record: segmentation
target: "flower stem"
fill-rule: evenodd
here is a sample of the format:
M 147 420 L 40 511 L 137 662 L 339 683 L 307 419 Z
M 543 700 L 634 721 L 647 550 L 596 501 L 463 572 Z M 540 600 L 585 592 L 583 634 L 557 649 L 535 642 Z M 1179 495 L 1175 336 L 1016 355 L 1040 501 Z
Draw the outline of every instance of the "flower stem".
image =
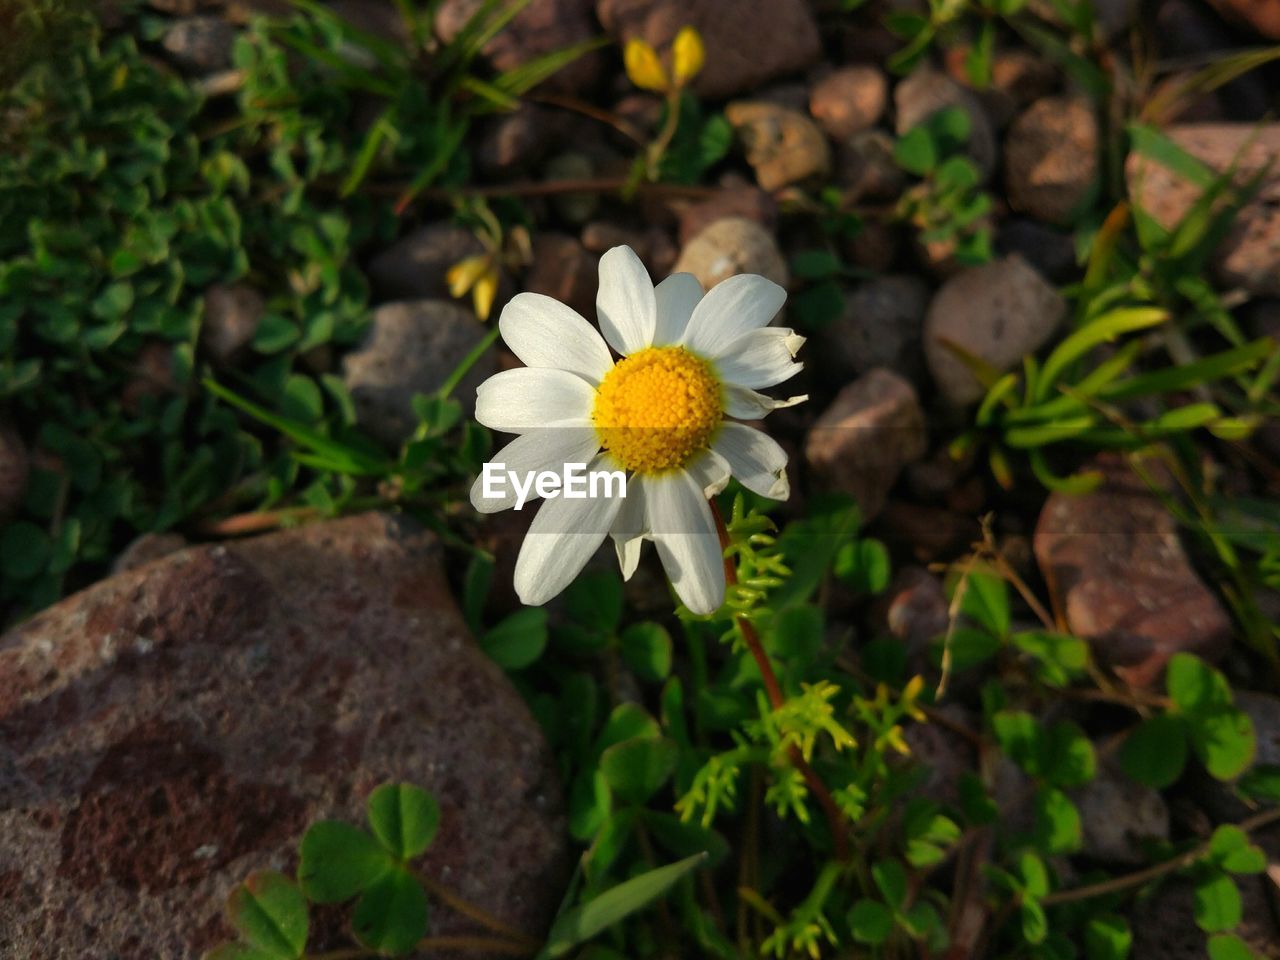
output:
M 825 814 L 833 840 L 837 859 L 843 863 L 849 859 L 848 837 L 843 815 L 825 784 L 801 754 L 794 744 L 788 752 L 791 763 L 801 774 Z M 785 698 L 780 684 L 753 624 L 745 617 L 737 616 L 735 622 L 758 667 L 771 706 L 775 711 L 784 704 Z M 729 536 L 722 516 L 715 501 L 711 500 L 710 505 L 723 552 L 730 546 Z M 737 583 L 735 564 L 726 556 L 724 560 L 724 569 L 727 586 Z
M 414 873 L 426 891 L 457 912 L 506 939 L 508 946 L 518 947 L 520 953 L 535 953 L 540 945 L 538 941 L 522 931 L 494 916 L 482 908 L 465 899 L 422 871 L 418 870 Z

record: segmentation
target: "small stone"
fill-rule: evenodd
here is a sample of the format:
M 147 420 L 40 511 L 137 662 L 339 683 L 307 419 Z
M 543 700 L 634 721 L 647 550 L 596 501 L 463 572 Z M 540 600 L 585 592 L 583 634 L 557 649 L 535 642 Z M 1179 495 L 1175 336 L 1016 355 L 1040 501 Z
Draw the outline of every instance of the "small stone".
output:
M 934 641 L 945 635 L 950 623 L 949 602 L 939 578 L 923 567 L 907 566 L 898 571 L 885 594 L 884 625 L 890 634 L 904 643 L 909 659 L 909 669 L 914 673 L 935 673 L 930 654 L 930 648 Z
M 556 113 L 538 104 L 521 99 L 518 108 L 491 118 L 482 126 L 475 152 L 476 161 L 480 170 L 490 175 L 503 175 L 527 169 L 537 164 L 545 157 L 558 135 L 560 125 Z
M 187 539 L 180 534 L 172 532 L 153 533 L 149 532 L 135 537 L 117 556 L 111 565 L 112 575 L 135 569 L 185 548 L 188 544 Z
M 269 867 L 295 873 L 298 844 L 308 825 L 324 818 L 364 825 L 366 797 L 381 782 L 404 781 L 429 789 L 440 805 L 440 832 L 415 867 L 512 926 L 537 937 L 554 912 L 571 867 L 556 766 L 536 721 L 503 673 L 474 643 L 451 597 L 438 540 L 411 522 L 383 514 L 369 514 L 239 541 L 194 547 L 92 585 L 0 637 L 0 919 L 5 958 L 195 958 L 235 935 L 221 917 L 226 897 L 251 872 Z M 432 903 L 431 934 L 457 937 L 474 932 L 473 922 L 437 901 Z M 351 943 L 335 924 L 313 923 L 307 949 L 317 955 Z
M 1272 123 L 1259 126 L 1251 124 L 1189 124 L 1170 127 L 1164 131 L 1169 139 L 1216 172 L 1224 172 L 1235 164 L 1235 184 L 1243 186 L 1272 164 L 1252 199 L 1238 212 L 1216 250 L 1213 267 L 1221 284 L 1240 287 L 1257 296 L 1280 296 L 1280 172 L 1272 162 L 1280 152 L 1280 124 Z M 1130 154 L 1126 166 L 1130 195 L 1135 205 L 1170 231 L 1190 212 L 1203 191 L 1162 164 L 1135 151 Z
M 904 726 L 903 738 L 909 748 L 912 759 L 927 771 L 927 776 L 914 788 L 918 794 L 948 805 L 960 805 L 960 783 L 965 774 L 972 771 L 977 760 L 973 743 L 956 730 L 934 719 L 925 722 L 909 723 Z M 977 725 L 965 709 L 953 703 L 948 703 L 938 708 L 936 715 L 952 719 L 960 727 L 972 729 Z
M 1104 761 L 1099 764 L 1094 778 L 1070 795 L 1079 811 L 1083 834 L 1083 855 L 1095 860 L 1113 864 L 1138 865 L 1148 862 L 1152 845 L 1168 841 L 1170 832 L 1170 813 L 1160 793 L 1131 779 L 1112 762 Z
M 1016 114 L 1035 101 L 1052 93 L 1057 85 L 1059 76 L 1054 64 L 1024 48 L 1001 49 L 995 53 L 992 63 L 992 81 L 989 89 L 977 92 L 997 128 L 1004 128 Z
M 13 514 L 21 504 L 25 495 L 30 472 L 30 454 L 18 431 L 10 424 L 0 422 L 0 518 L 6 518 Z
M 485 336 L 485 327 L 472 313 L 452 301 L 420 300 L 385 304 L 373 312 L 369 330 L 362 345 L 343 359 L 343 379 L 355 405 L 360 427 L 389 445 L 397 446 L 411 435 L 418 422 L 412 406 L 413 396 L 436 391 Z M 453 393 L 469 413 L 474 410 L 475 388 L 496 370 L 491 351 L 480 358 Z
M 941 393 L 953 404 L 962 405 L 979 399 L 984 392 L 979 382 L 946 344 L 953 343 L 1001 371 L 1008 370 L 1049 340 L 1067 313 L 1063 297 L 1019 256 L 1015 255 L 980 266 L 967 268 L 946 282 L 933 298 L 925 322 L 925 352 L 929 369 Z
M 1046 224 L 1023 218 L 1011 218 L 1001 223 L 995 242 L 996 249 L 1001 255 L 1018 254 L 1053 284 L 1065 284 L 1078 274 L 1075 243 L 1070 233 Z
M 845 387 L 809 430 L 805 445 L 806 461 L 829 486 L 854 497 L 866 522 L 878 514 L 903 467 L 924 455 L 927 448 L 924 417 L 914 389 L 908 381 L 889 369 L 873 369 Z
M 896 132 L 900 136 L 941 110 L 952 107 L 959 107 L 967 113 L 970 121 L 970 133 L 967 151 L 977 165 L 984 181 L 989 178 L 995 167 L 997 159 L 996 139 L 990 122 L 980 102 L 971 91 L 957 83 L 944 73 L 929 66 L 920 66 L 898 84 L 893 92 L 896 115 Z
M 972 515 L 960 514 L 946 508 L 891 499 L 884 507 L 879 524 L 883 539 L 893 548 L 909 552 L 916 562 L 927 564 L 954 557 L 958 551 L 968 549 L 981 535 L 981 527 Z
M 850 202 L 862 199 L 889 200 L 900 196 L 906 184 L 905 174 L 894 158 L 894 139 L 881 130 L 869 130 L 856 134 L 839 144 L 837 152 L 839 180 Z
M 759 100 L 733 102 L 726 107 L 725 116 L 735 129 L 762 189 L 772 192 L 785 186 L 825 176 L 829 172 L 831 164 L 830 148 L 820 129 L 805 114 Z
M 789 282 L 789 273 L 784 259 L 772 234 L 754 221 L 739 217 L 720 219 L 704 229 L 685 245 L 672 271 L 692 273 L 706 291 L 730 276 L 749 273 L 759 274 L 786 288 Z
M 253 288 L 244 284 L 227 285 L 217 284 L 205 289 L 203 318 L 200 329 L 200 342 L 215 364 L 229 366 L 253 340 L 265 310 L 265 303 L 261 295 Z
M 876 125 L 884 114 L 888 96 L 888 80 L 880 69 L 868 65 L 856 65 L 836 70 L 814 86 L 809 99 L 809 112 L 833 140 L 839 142 Z
M 485 253 L 483 245 L 470 230 L 447 222 L 439 222 L 424 226 L 406 235 L 371 259 L 367 268 L 371 284 L 379 301 L 417 299 L 442 299 L 450 296 L 446 274 L 452 266 L 464 259 Z
M 231 50 L 237 31 L 222 17 L 201 15 L 181 18 L 173 23 L 162 37 L 161 44 L 173 62 L 184 71 L 194 74 L 207 74 L 228 68 L 231 64 Z
M 689 24 L 700 32 L 706 51 L 706 60 L 692 87 L 703 98 L 718 99 L 759 89 L 767 80 L 803 70 L 821 57 L 821 43 L 813 12 L 807 0 L 776 0 L 755 4 L 746 11 L 737 0 L 597 0 L 596 12 L 607 33 L 624 41 L 640 38 L 665 54 L 680 29 Z
M 582 42 L 591 40 L 599 34 L 592 12 L 593 0 L 532 0 L 501 30 L 484 45 L 482 53 L 496 71 L 505 72 Z M 564 66 L 544 82 L 544 86 L 569 93 L 577 93 L 592 88 L 598 81 L 605 62 L 600 51 L 590 51 Z M 444 0 L 433 17 L 436 36 L 446 44 L 451 42 L 486 5 L 485 0 Z M 490 3 L 489 17 L 494 12 Z
M 687 244 L 700 232 L 715 222 L 729 218 L 747 218 L 770 230 L 776 225 L 778 211 L 777 203 L 771 195 L 744 181 L 740 185 L 724 186 L 709 198 L 687 206 L 680 213 L 679 229 L 680 243 Z
M 588 252 L 578 240 L 568 235 L 553 233 L 540 233 L 535 236 L 533 244 L 533 260 L 525 278 L 524 287 L 526 291 L 547 295 L 569 306 L 585 317 L 594 317 L 598 278 L 598 256 Z
M 903 228 L 898 224 L 876 219 L 864 222 L 854 236 L 845 241 L 844 248 L 850 263 L 876 274 L 887 273 L 893 268 L 903 244 Z
M 1006 182 L 1011 206 L 1045 222 L 1067 224 L 1078 214 L 1094 188 L 1098 175 L 1099 141 L 1097 123 L 1091 102 L 1081 97 L 1049 97 L 1037 101 L 1014 121 L 1005 143 Z
M 1110 664 L 1123 681 L 1135 687 L 1149 687 L 1160 677 L 1170 656 L 1185 651 L 1214 662 L 1230 647 L 1232 623 L 1217 598 L 1200 580 L 1179 540 L 1176 521 L 1119 456 L 1099 457 L 1095 465 L 1105 478 L 1102 487 L 1083 496 L 1054 491 L 1044 505 L 1034 535 L 1033 547 L 1045 580 L 1061 600 L 1070 630 L 1089 641 L 1097 657 Z
M 902 274 L 878 277 L 863 284 L 846 297 L 843 314 L 817 334 L 822 350 L 821 360 L 842 373 L 856 376 L 876 367 L 886 367 L 914 382 L 919 380 L 924 370 L 922 331 L 930 294 L 928 286 L 915 275 Z

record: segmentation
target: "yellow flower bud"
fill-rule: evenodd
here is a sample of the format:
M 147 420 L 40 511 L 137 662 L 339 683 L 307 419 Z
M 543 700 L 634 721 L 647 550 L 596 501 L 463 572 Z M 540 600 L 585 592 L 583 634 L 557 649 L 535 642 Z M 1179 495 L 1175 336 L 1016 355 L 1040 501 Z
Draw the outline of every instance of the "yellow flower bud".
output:
M 488 267 L 490 259 L 488 255 L 477 255 L 463 260 L 450 267 L 446 274 L 446 280 L 451 295 L 456 298 L 461 297 L 467 293 L 475 284 Z
M 487 320 L 495 298 L 499 281 L 499 274 L 496 266 L 490 265 L 489 269 L 476 281 L 472 289 L 473 301 L 476 315 L 481 320 Z
M 679 87 L 683 87 L 701 71 L 705 61 L 705 48 L 699 32 L 692 26 L 686 26 L 678 32 L 672 46 L 674 83 Z
M 635 38 L 627 42 L 624 52 L 624 58 L 627 75 L 637 87 L 658 92 L 665 92 L 668 88 L 667 78 L 657 55 L 652 46 L 640 39 Z

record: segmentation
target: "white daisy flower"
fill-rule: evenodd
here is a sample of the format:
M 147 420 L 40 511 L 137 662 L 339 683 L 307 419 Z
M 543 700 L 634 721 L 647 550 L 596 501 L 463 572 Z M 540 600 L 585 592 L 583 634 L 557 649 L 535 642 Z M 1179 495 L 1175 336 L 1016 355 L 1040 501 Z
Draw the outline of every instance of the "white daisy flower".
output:
M 507 345 L 526 366 L 496 374 L 477 388 L 476 419 L 492 429 L 520 435 L 491 458 L 508 471 L 562 471 L 566 463 L 586 463 L 588 472 L 625 470 L 625 496 L 547 497 L 524 540 L 515 568 L 514 587 L 525 605 L 542 605 L 572 583 L 608 533 L 613 538 L 624 579 L 636 570 L 643 540 L 652 540 L 680 600 L 694 613 L 711 613 L 724 602 L 725 578 L 721 546 L 708 498 L 723 489 L 732 475 L 753 492 L 776 500 L 789 497 L 785 453 L 771 437 L 734 420 L 754 420 L 808 398 L 801 396 L 778 402 L 755 391 L 787 381 L 803 368 L 793 358 L 804 340 L 790 329 L 768 327 L 787 297 L 782 287 L 758 275 L 731 276 L 705 294 L 692 274 L 674 274 L 655 288 L 642 262 L 628 246 L 610 249 L 600 260 L 597 305 L 600 333 L 575 311 L 548 296 L 520 293 L 503 310 L 498 326 Z M 514 507 L 516 492 L 487 498 L 481 477 L 470 491 L 473 505 L 483 513 Z

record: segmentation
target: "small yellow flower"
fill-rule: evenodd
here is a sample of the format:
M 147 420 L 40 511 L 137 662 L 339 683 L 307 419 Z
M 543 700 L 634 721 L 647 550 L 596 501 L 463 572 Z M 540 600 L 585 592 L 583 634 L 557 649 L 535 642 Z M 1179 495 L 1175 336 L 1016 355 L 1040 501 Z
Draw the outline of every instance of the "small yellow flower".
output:
M 482 320 L 486 320 L 490 313 L 500 279 L 496 259 L 490 254 L 483 254 L 467 258 L 453 265 L 446 273 L 446 279 L 451 295 L 457 299 L 471 291 L 476 315 Z
M 692 26 L 684 26 L 675 37 L 672 49 L 674 82 L 677 87 L 683 87 L 701 71 L 705 61 L 705 48 L 699 32 Z
M 642 39 L 634 38 L 627 42 L 624 52 L 624 58 L 627 75 L 637 87 L 658 92 L 665 92 L 668 88 L 668 81 L 655 49 Z

